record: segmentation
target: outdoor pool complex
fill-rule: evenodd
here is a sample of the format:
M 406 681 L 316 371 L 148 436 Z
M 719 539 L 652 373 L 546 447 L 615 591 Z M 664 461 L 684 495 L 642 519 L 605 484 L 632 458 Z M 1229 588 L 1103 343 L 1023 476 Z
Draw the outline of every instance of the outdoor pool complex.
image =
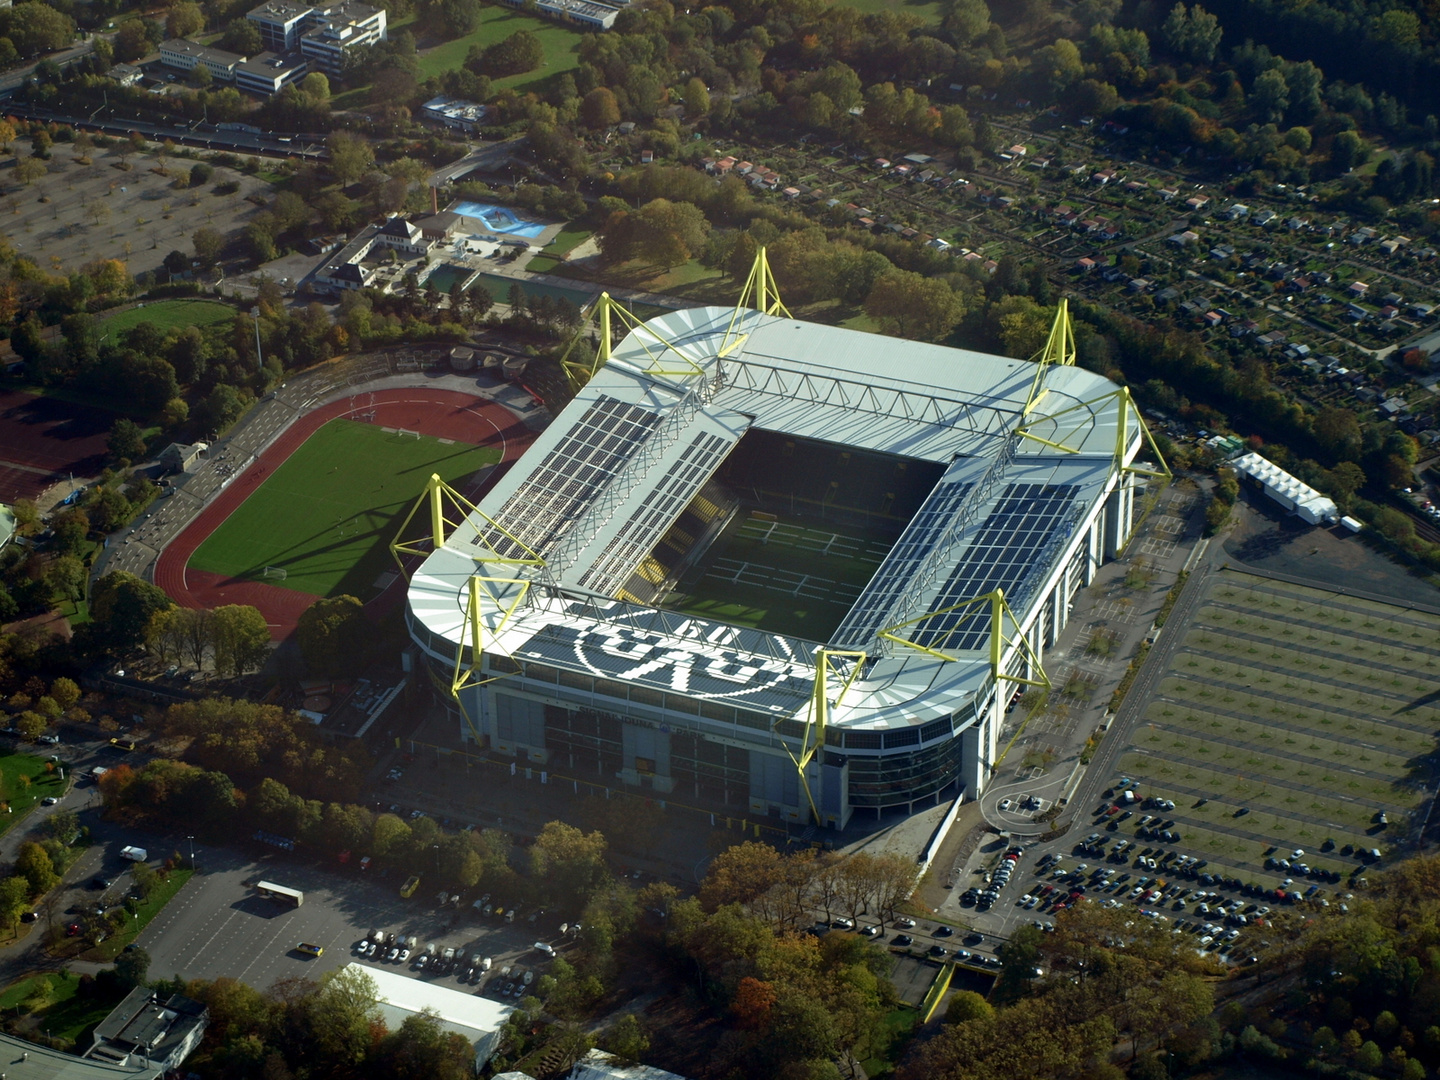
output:
M 521 219 L 509 208 L 488 204 L 466 201 L 453 206 L 453 211 L 460 216 L 478 220 L 492 233 L 528 238 L 539 237 L 547 227 L 546 225 Z

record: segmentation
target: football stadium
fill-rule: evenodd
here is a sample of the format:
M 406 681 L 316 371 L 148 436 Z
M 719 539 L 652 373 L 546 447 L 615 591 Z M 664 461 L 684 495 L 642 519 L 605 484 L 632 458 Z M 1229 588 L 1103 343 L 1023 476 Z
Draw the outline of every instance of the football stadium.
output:
M 625 312 L 602 296 L 595 361 L 573 366 L 579 393 L 476 507 L 434 477 L 392 548 L 409 571 L 408 628 L 467 739 L 536 766 L 749 815 L 844 828 L 856 811 L 881 815 L 983 790 L 995 760 L 1006 704 L 1028 685 L 1049 686 L 1041 665 L 1079 589 L 1128 542 L 1145 484 L 1169 474 L 1126 389 L 1077 366 L 1064 302 L 1044 350 L 1029 362 L 795 320 L 778 300 L 762 251 L 737 308 L 701 307 L 629 322 L 623 340 L 610 327 Z

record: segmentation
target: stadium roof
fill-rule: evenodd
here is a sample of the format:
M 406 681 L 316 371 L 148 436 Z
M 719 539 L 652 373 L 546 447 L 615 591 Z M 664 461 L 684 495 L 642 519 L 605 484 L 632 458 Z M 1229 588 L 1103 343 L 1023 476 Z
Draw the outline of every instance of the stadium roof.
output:
M 941 463 L 944 474 L 829 643 L 876 652 L 878 631 L 1001 586 L 1023 620 L 1075 529 L 1100 499 L 1114 470 L 1122 408 L 1108 379 L 1075 366 L 1052 366 L 1027 429 L 1070 453 L 1015 434 L 1031 392 L 1034 363 L 727 308 L 708 307 L 667 313 L 634 330 L 479 507 L 411 579 L 410 605 L 419 624 L 452 643 L 465 640 L 466 583 L 476 571 L 516 583 L 487 583 L 484 646 L 513 656 L 785 717 L 806 708 L 813 685 L 815 643 L 613 600 L 614 594 L 750 427 Z M 974 653 L 975 663 L 951 663 L 903 648 L 872 663 L 835 722 L 894 727 L 949 714 L 984 687 L 989 626 L 962 614 L 916 626 L 911 639 L 925 645 L 947 630 L 946 651 Z M 527 549 L 546 560 L 543 569 L 498 564 L 526 556 Z M 503 611 L 520 600 L 522 577 L 535 583 L 508 618 Z M 1125 449 L 1127 460 L 1140 444 L 1133 427 Z

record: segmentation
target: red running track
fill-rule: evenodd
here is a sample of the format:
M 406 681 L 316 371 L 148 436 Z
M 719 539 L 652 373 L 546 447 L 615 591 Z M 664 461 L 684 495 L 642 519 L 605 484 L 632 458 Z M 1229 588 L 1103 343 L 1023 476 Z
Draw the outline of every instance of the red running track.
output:
M 494 402 L 456 391 L 416 388 L 357 393 L 317 409 L 293 422 L 259 458 L 234 478 L 161 554 L 157 562 L 154 582 L 181 605 L 193 608 L 213 608 L 228 604 L 252 604 L 264 614 L 276 641 L 292 633 L 300 617 L 319 597 L 259 582 L 186 567 L 197 548 L 262 482 L 322 425 L 336 418 L 363 419 L 385 427 L 404 429 L 468 444 L 501 446 L 502 461 L 486 474 L 481 488 L 464 493 L 474 501 L 518 459 L 535 436 L 514 414 Z M 374 610 L 385 610 L 403 596 L 404 578 L 399 578 L 368 604 Z

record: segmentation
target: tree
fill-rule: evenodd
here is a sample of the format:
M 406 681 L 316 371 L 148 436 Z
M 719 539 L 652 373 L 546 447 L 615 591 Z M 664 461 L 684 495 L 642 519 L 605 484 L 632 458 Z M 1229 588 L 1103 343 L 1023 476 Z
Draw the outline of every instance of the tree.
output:
M 144 457 L 146 446 L 142 429 L 134 421 L 122 417 L 116 421 L 112 427 L 107 444 L 111 456 L 118 461 L 123 459 L 132 462 L 140 461 Z
M 49 855 L 40 844 L 27 840 L 19 846 L 15 864 L 16 872 L 28 882 L 32 895 L 38 896 L 47 892 L 59 882 L 59 875 L 55 872 L 54 865 Z
M 1332 165 L 1340 172 L 1346 172 L 1368 161 L 1370 156 L 1370 147 L 1356 131 L 1346 130 L 1338 133 L 1333 139 L 1330 160 Z
M 865 302 L 865 311 L 892 334 L 924 341 L 940 341 L 947 337 L 964 316 L 966 308 L 964 297 L 956 292 L 942 279 L 926 277 L 918 273 L 895 269 L 886 272 L 878 278 Z
M 107 574 L 96 581 L 92 590 L 91 613 L 102 643 L 113 652 L 123 652 L 141 645 L 150 621 L 156 612 L 175 605 L 161 589 L 127 572 L 118 571 Z
M 730 847 L 713 859 L 699 893 L 699 900 L 704 910 L 712 912 L 727 904 L 748 904 L 778 884 L 782 877 L 781 856 L 772 846 L 755 842 L 746 842 Z
M 142 58 L 151 50 L 151 44 L 144 19 L 138 17 L 129 19 L 120 24 L 112 40 L 114 59 L 118 62 L 128 63 Z M 258 28 L 255 33 L 258 39 Z
M 625 1013 L 607 1032 L 602 1046 L 616 1057 L 622 1065 L 637 1064 L 650 1047 L 650 1040 L 643 1030 L 637 1017 L 632 1013 Z
M 985 0 L 948 0 L 942 10 L 942 27 L 955 38 L 957 44 L 964 47 L 984 36 L 990 25 L 990 12 Z
M 212 614 L 212 630 L 214 653 L 217 670 L 237 677 L 245 672 L 262 664 L 269 653 L 271 641 L 268 626 L 262 613 L 250 605 L 227 605 L 215 609 Z
M 380 1019 L 376 1004 L 378 989 L 374 980 L 364 970 L 353 965 L 326 974 L 321 980 L 320 987 L 309 1003 L 308 1014 L 309 1027 L 317 1049 L 324 1058 L 335 1064 L 356 1066 L 364 1059 L 371 1042 L 370 1031 Z
M 14 720 L 14 726 L 22 738 L 29 741 L 33 741 L 43 734 L 48 726 L 47 718 L 40 713 L 30 710 L 24 710 Z
M 559 821 L 552 821 L 544 826 L 529 852 L 531 873 L 557 900 L 583 906 L 605 874 L 604 857 L 607 845 L 605 837 L 597 831 L 586 834 L 579 829 Z
M 331 95 L 331 87 L 328 79 L 322 72 L 312 71 L 305 76 L 299 84 L 301 92 L 315 102 L 328 101 Z
M 114 975 L 120 986 L 127 991 L 145 983 L 148 975 L 151 958 L 143 948 L 131 947 L 121 952 L 114 961 Z
M 50 520 L 51 533 L 52 537 L 51 546 L 55 552 L 63 554 L 77 554 L 89 534 L 91 523 L 88 515 L 85 510 L 78 508 L 69 508 L 52 514 Z
M 167 14 L 165 24 L 166 36 L 171 39 L 187 38 L 203 29 L 205 24 L 205 17 L 199 5 L 191 0 L 180 0 L 171 6 Z
M 55 699 L 63 710 L 67 710 L 75 706 L 81 698 L 81 689 L 72 679 L 62 676 L 55 679 L 51 685 L 50 696 Z
M 325 675 L 345 675 L 353 672 L 364 659 L 365 624 L 362 603 L 353 596 L 343 595 L 318 601 L 303 613 L 297 622 L 296 638 L 303 658 L 312 672 Z
M 51 560 L 45 571 L 44 582 L 51 595 L 60 597 L 65 600 L 74 601 L 83 597 L 87 571 L 85 565 L 80 559 L 72 555 L 61 555 Z
M 985 997 L 973 991 L 961 990 L 954 993 L 944 1018 L 946 1024 L 961 1024 L 973 1021 L 988 1021 L 994 1018 L 994 1010 Z
M 206 226 L 196 230 L 192 237 L 192 243 L 196 257 L 205 269 L 210 269 L 219 261 L 225 242 L 224 236 L 216 229 Z M 192 184 L 195 172 L 192 168 Z M 198 164 L 195 169 L 203 167 Z
M 585 95 L 581 103 L 580 116 L 583 123 L 592 130 L 601 130 L 612 127 L 620 122 L 620 109 L 614 93 L 606 87 L 601 86 L 595 88 Z
M 1250 101 L 1263 121 L 1277 123 L 1282 120 L 1289 106 L 1289 91 L 1284 75 L 1277 69 L 1270 69 L 1259 74 L 1254 81 L 1251 92 Z
M 534 70 L 543 64 L 545 57 L 543 44 L 536 35 L 526 30 L 520 30 L 483 50 L 479 73 L 495 78 L 525 73 Z
M 24 876 L 15 875 L 0 880 L 0 918 L 13 929 L 19 922 L 21 916 L 31 909 L 31 891 L 29 882 Z
M 21 3 L 7 10 L 4 26 L 5 32 L 19 56 L 27 58 L 41 53 L 58 51 L 70 43 L 75 31 L 75 23 L 73 19 L 45 3 Z
M 375 162 L 373 150 L 367 140 L 344 131 L 332 133 L 326 143 L 330 154 L 329 165 L 332 176 L 343 185 L 350 184 L 371 170 Z
M 474 1073 L 474 1048 L 461 1034 L 443 1029 L 439 1016 L 428 1010 L 407 1016 L 398 1029 L 384 1036 L 367 1064 L 367 1072 L 378 1077 L 414 1077 L 429 1080 L 470 1080 Z
M 697 76 L 692 78 L 687 82 L 684 95 L 685 114 L 687 119 L 694 120 L 708 115 L 711 107 L 710 93 L 704 81 Z
M 607 257 L 619 261 L 635 259 L 669 268 L 683 263 L 703 249 L 709 226 L 701 209 L 693 204 L 658 198 L 650 201 L 636 211 L 617 211 L 610 216 L 597 239 Z
M 27 187 L 47 174 L 48 170 L 43 160 L 35 156 L 19 158 L 14 167 L 14 177 Z
M 58 809 L 45 819 L 44 826 L 46 833 L 63 845 L 68 846 L 79 836 L 81 828 L 78 816 L 74 811 L 66 809 Z

